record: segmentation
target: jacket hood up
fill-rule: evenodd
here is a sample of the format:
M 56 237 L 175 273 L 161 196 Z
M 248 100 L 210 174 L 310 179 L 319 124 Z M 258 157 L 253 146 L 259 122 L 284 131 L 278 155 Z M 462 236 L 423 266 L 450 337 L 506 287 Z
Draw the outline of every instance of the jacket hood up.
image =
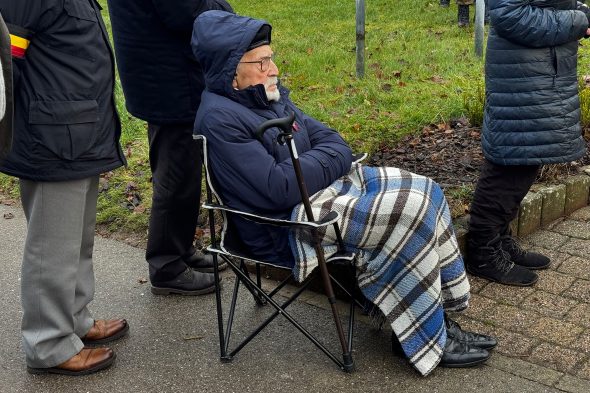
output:
M 236 90 L 231 86 L 239 62 L 248 49 L 250 44 L 262 26 L 270 24 L 265 21 L 237 15 L 222 11 L 207 11 L 198 16 L 195 20 L 191 43 L 194 55 L 202 67 L 205 78 L 206 89 L 218 95 L 224 96 L 250 107 L 254 105 L 265 107 L 269 105 L 263 85 L 252 86 L 242 90 Z

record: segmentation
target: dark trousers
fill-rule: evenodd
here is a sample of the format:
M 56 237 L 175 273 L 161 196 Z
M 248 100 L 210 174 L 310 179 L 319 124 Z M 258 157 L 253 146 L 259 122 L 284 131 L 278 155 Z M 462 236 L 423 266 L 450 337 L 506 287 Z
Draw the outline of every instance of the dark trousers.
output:
M 166 281 L 183 272 L 187 267 L 182 258 L 188 256 L 195 234 L 200 204 L 202 160 L 197 144 L 192 138 L 193 124 L 182 124 L 162 125 L 148 124 L 149 152 L 153 183 L 152 209 L 150 216 L 146 259 L 148 263 L 151 282 Z
M 510 222 L 516 218 L 518 207 L 533 183 L 540 167 L 539 165 L 522 166 L 512 165 L 497 165 L 486 160 L 483 165 L 476 187 L 470 211 L 470 222 L 469 227 L 471 244 L 475 246 L 484 245 L 500 233 L 505 233 L 508 229 Z

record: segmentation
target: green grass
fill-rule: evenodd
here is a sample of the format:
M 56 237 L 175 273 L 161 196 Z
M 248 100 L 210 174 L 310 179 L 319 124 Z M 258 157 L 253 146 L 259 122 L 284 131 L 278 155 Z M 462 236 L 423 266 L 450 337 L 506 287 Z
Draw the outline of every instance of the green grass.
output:
M 426 124 L 444 122 L 463 115 L 473 118 L 479 112 L 478 87 L 483 83 L 483 60 L 473 55 L 473 29 L 459 29 L 456 25 L 456 6 L 453 1 L 450 9 L 439 8 L 437 0 L 366 0 L 366 77 L 360 80 L 355 77 L 355 1 L 334 0 L 322 2 L 315 0 L 277 0 L 270 2 L 256 2 L 249 0 L 230 0 L 237 13 L 267 20 L 273 25 L 273 46 L 284 85 L 291 89 L 292 98 L 303 110 L 341 132 L 356 150 L 370 151 L 380 146 L 394 144 L 401 136 L 418 131 Z M 151 188 L 145 123 L 129 115 L 125 109 L 121 86 L 117 80 L 116 89 L 117 104 L 123 124 L 122 144 L 129 160 L 129 166 L 106 175 L 101 182 L 109 188 L 99 195 L 98 222 L 113 231 L 119 230 L 145 233 L 151 200 Z M 0 191 L 17 198 L 18 192 L 15 180 L 3 175 L 0 179 Z M 582 76 L 590 65 L 587 47 L 590 43 L 583 42 L 578 70 Z M 100 0 L 106 23 L 110 26 L 105 0 Z M 466 190 L 458 190 L 463 198 Z M 132 199 L 137 206 L 129 205 Z

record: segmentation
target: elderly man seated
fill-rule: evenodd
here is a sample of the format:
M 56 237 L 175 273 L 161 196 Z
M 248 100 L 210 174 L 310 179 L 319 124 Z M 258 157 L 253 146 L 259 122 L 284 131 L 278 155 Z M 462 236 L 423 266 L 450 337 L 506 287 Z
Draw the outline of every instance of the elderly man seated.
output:
M 424 376 L 438 366 L 467 367 L 485 362 L 490 356 L 488 350 L 497 344 L 492 337 L 464 331 L 445 315 L 445 311 L 460 311 L 468 307 L 469 285 L 452 227 L 447 204 L 439 186 L 430 179 L 395 168 L 372 168 L 352 163 L 351 149 L 337 132 L 305 114 L 290 101 L 288 90 L 280 85 L 271 47 L 271 26 L 266 22 L 219 11 L 202 13 L 196 20 L 192 40 L 193 51 L 205 73 L 206 86 L 195 122 L 195 131 L 207 137 L 210 167 L 224 202 L 232 208 L 279 218 L 304 219 L 295 174 L 287 147 L 276 144 L 278 129 L 270 129 L 260 140 L 255 133 L 261 122 L 295 113 L 294 139 L 305 180 L 316 216 L 322 211 L 335 210 L 340 213 L 340 225 L 347 250 L 356 252 L 357 281 L 362 292 L 386 317 L 394 333 L 392 337 L 411 363 Z M 260 225 L 237 217 L 230 217 L 243 242 L 260 259 L 295 268 L 295 277 L 303 279 L 315 265 L 314 252 L 299 234 L 286 232 L 281 228 Z M 322 243 L 328 255 L 334 251 L 333 233 L 326 231 Z

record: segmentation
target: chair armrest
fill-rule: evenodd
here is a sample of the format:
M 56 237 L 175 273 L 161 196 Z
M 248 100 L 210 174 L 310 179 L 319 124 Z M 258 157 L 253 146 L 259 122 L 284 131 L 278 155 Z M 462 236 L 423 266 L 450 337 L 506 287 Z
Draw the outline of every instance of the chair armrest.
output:
M 353 153 L 352 162 L 355 163 L 359 163 L 365 160 L 368 156 L 368 154 L 366 153 Z
M 204 203 L 202 208 L 210 210 L 217 210 L 227 212 L 238 215 L 258 223 L 274 225 L 276 226 L 291 227 L 295 226 L 311 228 L 317 228 L 326 227 L 337 222 L 339 217 L 339 213 L 335 211 L 331 211 L 317 221 L 297 221 L 285 220 L 267 217 L 259 214 L 249 213 L 226 207 L 222 205 L 211 203 Z

